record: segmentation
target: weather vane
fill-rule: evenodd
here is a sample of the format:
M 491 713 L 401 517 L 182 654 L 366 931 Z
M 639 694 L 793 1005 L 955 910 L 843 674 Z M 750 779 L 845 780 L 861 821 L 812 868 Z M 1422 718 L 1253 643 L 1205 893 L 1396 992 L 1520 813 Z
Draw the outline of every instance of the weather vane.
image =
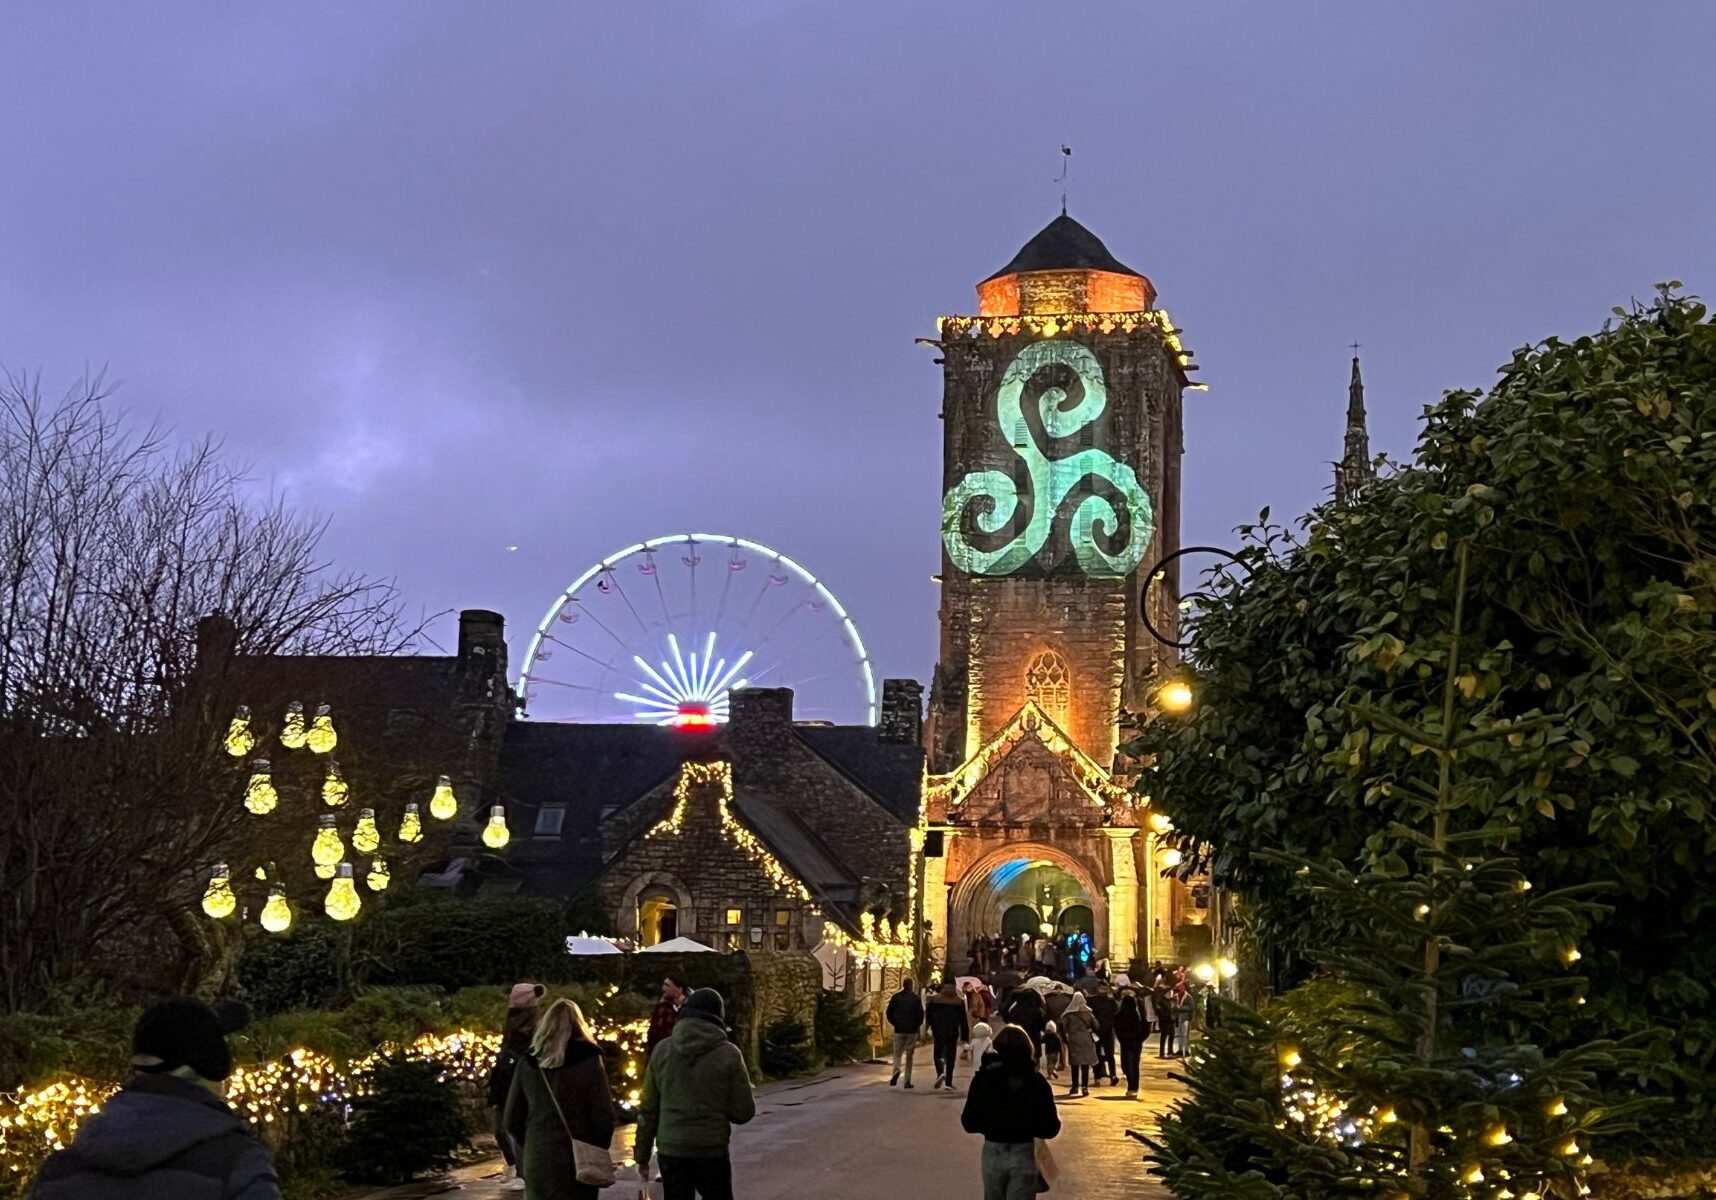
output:
M 1066 144 L 1062 144 L 1059 149 L 1063 157 L 1061 171 L 1057 181 L 1061 186 L 1061 213 L 1064 217 L 1067 213 L 1067 182 L 1072 148 Z

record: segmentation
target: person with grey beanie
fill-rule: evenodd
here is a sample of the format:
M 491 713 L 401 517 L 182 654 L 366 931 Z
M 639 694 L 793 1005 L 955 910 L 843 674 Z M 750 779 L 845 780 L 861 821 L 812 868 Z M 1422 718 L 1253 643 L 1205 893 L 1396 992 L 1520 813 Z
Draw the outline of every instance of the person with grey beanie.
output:
M 732 1125 L 748 1123 L 756 1113 L 755 1102 L 743 1055 L 727 1038 L 722 996 L 712 988 L 693 990 L 681 1006 L 671 1035 L 657 1046 L 645 1070 L 635 1142 L 635 1156 L 641 1178 L 647 1182 L 652 1151 L 658 1156 L 665 1200 L 733 1200 L 729 1147 Z
M 194 999 L 171 999 L 152 1006 L 141 1017 L 133 1033 L 133 1074 L 100 1112 L 81 1123 L 71 1144 L 47 1158 L 30 1192 L 34 1200 L 281 1200 L 278 1178 L 268 1150 L 249 1132 L 223 1099 L 223 1083 L 234 1067 L 224 1035 L 243 1026 L 243 1017 L 232 1008 L 221 1013 Z

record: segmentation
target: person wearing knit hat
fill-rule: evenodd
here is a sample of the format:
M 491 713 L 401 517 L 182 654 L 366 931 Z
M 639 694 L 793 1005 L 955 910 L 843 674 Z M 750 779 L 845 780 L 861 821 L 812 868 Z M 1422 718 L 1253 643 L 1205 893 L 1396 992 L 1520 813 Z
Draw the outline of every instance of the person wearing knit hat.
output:
M 671 1036 L 657 1047 L 645 1070 L 635 1137 L 635 1155 L 641 1180 L 648 1182 L 652 1151 L 657 1155 L 666 1195 L 678 1197 L 702 1196 L 704 1200 L 733 1200 L 730 1153 L 731 1125 L 747 1123 L 756 1114 L 755 1101 L 742 1053 L 727 1037 L 723 997 L 712 988 L 693 990 L 681 1006 Z
M 524 1190 L 525 1186 L 522 1176 L 522 1148 L 505 1128 L 504 1112 L 518 1064 L 529 1051 L 537 1027 L 541 1000 L 546 990 L 543 984 L 522 981 L 508 991 L 508 1006 L 503 1023 L 502 1041 L 486 1082 L 486 1097 L 495 1138 L 503 1156 L 505 1178 L 501 1190 L 512 1191 Z
M 185 998 L 158 1002 L 141 1016 L 133 1035 L 133 1075 L 96 1115 L 82 1122 L 71 1145 L 47 1158 L 32 1188 L 33 1200 L 97 1200 L 124 1195 L 129 1200 L 178 1200 L 192 1196 L 212 1200 L 279 1200 L 281 1194 L 271 1158 L 224 1101 L 222 1083 L 232 1071 L 233 1061 L 225 1037 L 243 1023 L 235 1008 L 218 1011 L 197 1000 Z

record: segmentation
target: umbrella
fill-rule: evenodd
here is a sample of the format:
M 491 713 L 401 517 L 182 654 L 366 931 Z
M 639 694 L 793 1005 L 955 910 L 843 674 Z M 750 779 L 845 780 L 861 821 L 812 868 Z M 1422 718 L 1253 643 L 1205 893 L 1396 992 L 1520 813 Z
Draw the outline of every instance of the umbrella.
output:
M 1100 991 L 1103 985 L 1101 980 L 1094 976 L 1084 976 L 1073 985 L 1076 990 L 1090 994 Z
M 1057 982 L 1045 976 L 1033 976 L 1018 986 L 1042 993 L 1046 993 L 1055 988 Z
M 975 976 L 967 976 L 960 976 L 955 979 L 956 986 L 960 991 L 964 991 L 973 986 L 982 987 L 982 980 Z
M 639 953 L 686 953 L 715 952 L 712 948 L 687 937 L 680 936 L 643 948 Z
M 566 937 L 566 950 L 569 955 L 615 955 L 623 953 L 613 942 L 601 937 L 580 934 Z

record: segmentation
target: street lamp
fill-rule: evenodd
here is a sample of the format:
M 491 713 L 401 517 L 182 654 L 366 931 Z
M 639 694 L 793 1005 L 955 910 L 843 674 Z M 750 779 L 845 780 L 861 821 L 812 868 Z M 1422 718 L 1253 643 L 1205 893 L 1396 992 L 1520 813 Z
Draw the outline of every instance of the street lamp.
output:
M 1151 615 L 1150 592 L 1153 585 L 1165 579 L 1169 565 L 1183 556 L 1196 553 L 1213 554 L 1226 559 L 1249 574 L 1251 569 L 1234 553 L 1217 546 L 1193 546 L 1180 549 L 1162 558 L 1145 573 L 1143 589 L 1140 595 L 1139 614 L 1147 630 L 1161 643 L 1180 649 L 1190 649 L 1196 638 L 1177 639 L 1168 636 L 1156 627 Z M 1182 608 L 1186 608 L 1197 600 L 1209 598 L 1207 592 L 1189 592 L 1178 598 Z

